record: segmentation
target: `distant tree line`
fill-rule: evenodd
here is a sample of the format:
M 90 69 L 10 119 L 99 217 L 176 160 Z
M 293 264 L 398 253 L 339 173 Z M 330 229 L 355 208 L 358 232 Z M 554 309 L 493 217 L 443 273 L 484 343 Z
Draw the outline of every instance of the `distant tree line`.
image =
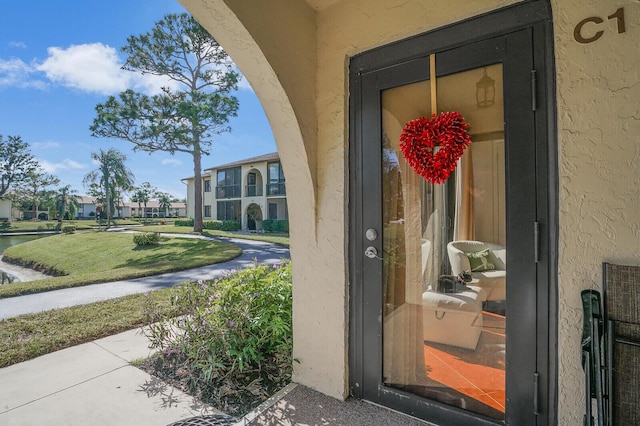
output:
M 62 185 L 58 177 L 45 172 L 31 153 L 29 145 L 19 136 L 10 136 L 5 138 L 0 134 L 0 198 L 9 197 L 19 210 L 31 212 L 31 219 L 38 220 L 38 213 L 46 209 L 48 219 L 58 220 L 75 218 L 79 208 L 81 199 L 76 190 L 69 185 Z M 125 195 L 129 194 L 130 200 L 146 207 L 149 200 L 157 200 L 161 211 L 168 213 L 172 203 L 180 202 L 178 199 L 153 187 L 148 181 L 134 187 L 135 176 L 125 165 L 126 155 L 114 149 L 102 150 L 91 154 L 92 159 L 98 164 L 98 168 L 85 175 L 83 182 L 87 191 L 87 195 L 94 198 L 99 218 L 105 218 L 109 226 L 119 206 L 123 206 Z

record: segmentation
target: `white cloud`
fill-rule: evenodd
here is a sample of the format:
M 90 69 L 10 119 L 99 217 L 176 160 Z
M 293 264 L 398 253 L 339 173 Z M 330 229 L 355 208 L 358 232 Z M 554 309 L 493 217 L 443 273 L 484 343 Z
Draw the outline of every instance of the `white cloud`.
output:
M 29 64 L 20 59 L 0 60 L 0 86 L 33 87 L 44 89 L 48 83 L 53 83 L 85 92 L 103 95 L 115 95 L 127 89 L 131 89 L 151 95 L 160 93 L 162 87 L 179 88 L 178 83 L 166 77 L 123 70 L 124 61 L 118 54 L 117 48 L 101 43 L 91 43 L 70 46 L 66 48 L 58 47 L 48 47 L 48 55 L 46 59 Z M 240 89 L 252 90 L 246 79 L 242 78 L 239 84 Z M 38 75 L 43 75 L 43 79 Z
M 60 147 L 61 145 L 57 142 L 48 141 L 46 142 L 40 142 L 32 143 L 30 147 L 34 150 L 36 150 L 55 149 Z
M 100 43 L 73 45 L 66 49 L 51 46 L 48 50 L 49 57 L 35 68 L 38 70 L 44 72 L 48 79 L 59 84 L 84 91 L 97 93 L 106 95 L 119 92 L 126 89 L 126 80 L 120 67 L 117 53 L 114 48 Z
M 21 48 L 25 48 L 27 47 L 26 43 L 17 41 L 13 41 L 9 42 L 9 44 L 10 47 Z
M 83 169 L 87 167 L 87 166 L 76 161 L 71 159 L 65 159 L 60 162 L 56 163 L 50 162 L 46 160 L 37 160 L 43 170 L 48 173 L 53 174 L 60 170 L 77 169 Z
M 165 159 L 161 160 L 161 164 L 164 165 L 174 165 L 179 166 L 183 164 L 181 160 L 174 158 L 167 158 L 169 159 Z
M 90 43 L 92 44 L 73 45 L 65 49 L 51 46 L 48 50 L 48 58 L 36 66 L 37 70 L 43 72 L 49 80 L 65 86 L 87 92 L 105 95 L 114 95 L 129 88 L 151 94 L 159 93 L 162 86 L 170 86 L 174 84 L 166 78 L 152 75 L 144 75 L 122 69 L 123 62 L 119 56 L 115 48 L 101 43 Z
M 14 57 L 13 59 L 5 60 L 0 59 L 0 86 L 15 87 L 24 88 L 33 87 L 42 89 L 46 86 L 45 82 L 30 78 L 30 75 L 34 73 L 33 67 L 21 60 Z

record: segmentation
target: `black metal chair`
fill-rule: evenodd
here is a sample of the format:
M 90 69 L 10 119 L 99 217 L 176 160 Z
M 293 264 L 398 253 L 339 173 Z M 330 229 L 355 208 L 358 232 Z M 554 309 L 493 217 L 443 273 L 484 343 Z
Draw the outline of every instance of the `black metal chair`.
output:
M 604 317 L 607 325 L 607 349 L 609 364 L 606 381 L 608 386 L 607 392 L 609 396 L 608 402 L 609 424 L 622 425 L 640 425 L 640 266 L 619 265 L 608 263 L 603 264 Z

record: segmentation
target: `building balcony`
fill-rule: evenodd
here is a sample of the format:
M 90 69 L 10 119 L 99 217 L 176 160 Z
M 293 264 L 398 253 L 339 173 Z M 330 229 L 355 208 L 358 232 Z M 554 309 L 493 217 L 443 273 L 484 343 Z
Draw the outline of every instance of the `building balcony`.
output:
M 250 197 L 263 196 L 263 186 L 261 185 L 246 185 L 245 188 L 245 197 Z
M 228 185 L 224 186 L 216 186 L 216 199 L 235 198 L 241 198 L 242 194 L 241 189 L 241 185 Z
M 271 183 L 267 184 L 267 196 L 282 196 L 286 195 L 286 189 L 284 181 L 279 183 Z

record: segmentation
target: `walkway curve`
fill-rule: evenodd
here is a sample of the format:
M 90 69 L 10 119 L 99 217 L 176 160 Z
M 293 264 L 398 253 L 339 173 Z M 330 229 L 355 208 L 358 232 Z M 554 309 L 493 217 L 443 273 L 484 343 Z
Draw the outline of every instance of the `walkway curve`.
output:
M 274 264 L 290 258 L 289 248 L 266 242 L 232 238 L 189 236 L 185 234 L 166 234 L 173 237 L 204 238 L 230 242 L 240 247 L 244 251 L 240 256 L 227 262 L 154 276 L 110 282 L 57 290 L 34 294 L 0 299 L 0 320 L 26 314 L 35 313 L 112 299 L 133 294 L 138 294 L 174 286 L 187 281 L 208 280 L 222 276 L 226 272 L 236 269 L 242 269 L 252 265 L 256 262 L 260 264 Z

